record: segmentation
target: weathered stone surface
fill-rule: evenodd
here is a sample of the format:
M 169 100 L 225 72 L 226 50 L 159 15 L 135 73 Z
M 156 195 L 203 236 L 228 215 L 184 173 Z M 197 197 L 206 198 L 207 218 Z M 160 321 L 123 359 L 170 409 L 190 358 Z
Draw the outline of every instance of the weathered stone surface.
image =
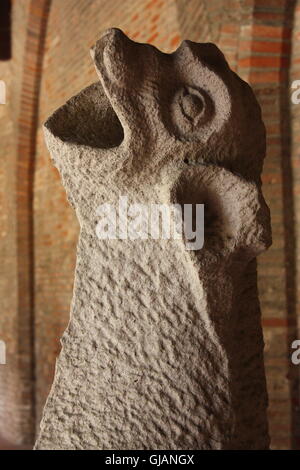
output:
M 256 281 L 256 256 L 271 244 L 269 213 L 261 192 L 260 177 L 265 151 L 265 134 L 259 107 L 249 86 L 230 70 L 221 52 L 212 44 L 197 44 L 185 40 L 174 54 L 165 54 L 150 45 L 138 44 L 128 39 L 120 30 L 113 29 L 106 32 L 91 51 L 100 80 L 73 98 L 51 116 L 45 125 L 45 135 L 54 163 L 60 171 L 69 200 L 76 212 L 81 227 L 70 323 L 62 339 L 62 351 L 57 362 L 55 380 L 46 405 L 36 449 L 266 449 L 269 444 L 266 416 L 267 399 L 263 360 L 263 345 Z M 205 203 L 205 240 L 203 250 L 187 251 L 183 240 L 99 240 L 96 235 L 97 207 L 103 203 L 118 204 L 119 196 L 127 195 L 129 203 Z

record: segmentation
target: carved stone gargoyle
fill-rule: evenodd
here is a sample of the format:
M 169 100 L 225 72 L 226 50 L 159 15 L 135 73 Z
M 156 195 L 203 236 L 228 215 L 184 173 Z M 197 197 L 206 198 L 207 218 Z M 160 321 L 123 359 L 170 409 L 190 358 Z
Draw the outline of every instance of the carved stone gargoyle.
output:
M 250 87 L 230 69 L 223 55 L 215 45 L 184 41 L 173 54 L 164 54 L 151 45 L 134 43 L 116 28 L 106 31 L 91 52 L 100 80 L 72 98 L 49 118 L 45 125 L 45 136 L 53 160 L 61 175 L 70 203 L 74 208 L 80 224 L 74 291 L 69 324 L 62 338 L 62 350 L 57 362 L 54 382 L 45 407 L 36 449 L 266 449 L 269 445 L 266 411 L 267 403 L 260 310 L 257 291 L 256 256 L 271 244 L 269 211 L 262 195 L 260 177 L 265 151 L 265 131 L 259 106 Z M 96 233 L 99 206 L 109 203 L 116 206 L 124 195 L 130 204 L 204 204 L 205 217 L 203 249 L 187 251 L 185 239 L 130 239 L 125 237 L 100 240 Z

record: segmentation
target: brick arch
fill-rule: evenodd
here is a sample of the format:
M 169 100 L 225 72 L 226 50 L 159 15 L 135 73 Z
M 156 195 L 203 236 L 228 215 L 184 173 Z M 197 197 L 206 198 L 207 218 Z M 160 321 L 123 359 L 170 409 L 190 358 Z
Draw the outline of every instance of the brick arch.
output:
M 294 276 L 294 282 L 292 286 L 294 289 L 294 294 L 292 298 L 294 304 L 292 312 L 295 320 L 295 324 L 289 335 L 289 343 L 296 339 L 299 339 L 300 323 L 300 284 L 299 279 L 300 265 L 299 261 L 300 207 L 300 177 L 299 168 L 300 170 L 299 131 L 300 106 L 290 102 L 291 109 L 290 112 L 290 123 L 291 127 L 290 134 L 290 147 L 291 157 L 289 169 L 292 177 L 292 184 L 290 188 L 293 200 L 293 212 L 295 228 L 293 234 L 293 250 L 294 258 L 293 262 Z M 292 422 L 293 436 L 293 449 L 300 449 L 300 379 L 299 366 L 290 364 L 290 377 L 292 385 L 291 390 L 292 406 L 293 418 Z M 300 79 L 300 51 L 299 42 L 300 20 L 300 1 L 296 0 L 295 4 L 292 33 L 292 46 L 290 64 L 290 72 L 289 77 L 291 86 L 293 81 Z
M 35 373 L 34 334 L 34 267 L 33 244 L 33 183 L 36 147 L 36 136 L 38 121 L 38 108 L 42 66 L 44 51 L 45 36 L 51 0 L 31 0 L 29 5 L 28 18 L 23 60 L 22 81 L 20 96 L 20 108 L 17 125 L 17 157 L 16 180 L 16 201 L 17 209 L 16 213 L 17 275 L 17 282 L 18 288 L 17 292 L 18 344 L 18 370 L 21 387 L 20 394 L 20 429 L 19 433 L 23 444 L 30 444 L 34 441 L 35 427 L 35 389 L 34 385 Z

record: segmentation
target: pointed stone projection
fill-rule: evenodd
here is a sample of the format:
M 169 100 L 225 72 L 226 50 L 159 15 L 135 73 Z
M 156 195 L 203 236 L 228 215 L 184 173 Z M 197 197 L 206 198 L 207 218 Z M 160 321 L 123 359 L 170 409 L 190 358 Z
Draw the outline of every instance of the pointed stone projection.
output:
M 57 361 L 54 382 L 44 412 L 35 449 L 268 449 L 269 441 L 266 415 L 267 399 L 263 357 L 263 342 L 256 273 L 256 257 L 271 244 L 269 211 L 262 194 L 260 178 L 265 152 L 265 131 L 259 106 L 250 87 L 230 69 L 223 55 L 215 45 L 184 41 L 173 54 L 165 54 L 148 44 L 137 44 L 117 29 L 109 29 L 91 51 L 100 80 L 72 98 L 49 118 L 45 125 L 45 137 L 53 160 L 61 175 L 70 204 L 74 207 L 81 227 L 77 252 L 77 261 L 70 322 L 62 338 L 62 350 Z M 204 239 L 196 250 L 188 234 L 201 232 L 197 209 L 204 203 Z M 168 216 L 173 235 L 166 228 Z M 158 218 L 152 216 L 158 206 Z

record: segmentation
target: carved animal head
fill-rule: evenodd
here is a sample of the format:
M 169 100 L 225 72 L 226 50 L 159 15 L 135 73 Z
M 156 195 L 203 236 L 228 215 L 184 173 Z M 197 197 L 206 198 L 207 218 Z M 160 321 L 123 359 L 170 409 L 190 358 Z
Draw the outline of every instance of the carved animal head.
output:
M 48 120 L 45 126 L 51 134 L 66 142 L 102 149 L 122 146 L 122 152 L 133 152 L 132 165 L 143 167 L 171 162 L 204 163 L 216 164 L 259 183 L 265 151 L 265 130 L 261 118 L 260 108 L 249 85 L 239 78 L 229 67 L 222 53 L 214 44 L 183 41 L 179 48 L 171 54 L 165 54 L 149 44 L 140 44 L 130 40 L 120 29 L 110 29 L 104 33 L 91 51 L 100 80 L 71 99 Z
M 249 179 L 259 180 L 265 151 L 265 130 L 262 122 L 260 109 L 250 87 L 230 69 L 221 51 L 213 44 L 208 43 L 200 44 L 185 40 L 173 54 L 165 54 L 149 44 L 140 44 L 130 40 L 120 29 L 111 29 L 104 33 L 92 50 L 92 55 L 105 93 L 124 130 L 124 139 L 128 146 L 136 147 L 144 158 L 150 158 L 148 149 L 152 149 L 153 156 L 169 153 L 175 161 L 177 157 L 191 163 L 198 162 L 214 163 L 225 167 Z
M 219 206 L 219 212 L 211 217 L 218 222 L 210 224 L 210 240 L 221 240 L 220 246 L 231 246 L 232 251 L 243 245 L 255 255 L 271 243 L 269 213 L 260 190 L 260 178 L 265 150 L 265 131 L 259 106 L 250 87 L 230 69 L 223 55 L 215 45 L 184 41 L 174 53 L 166 54 L 147 44 L 137 44 L 117 29 L 109 29 L 92 49 L 92 55 L 100 80 L 71 99 L 48 119 L 45 125 L 47 141 L 56 165 L 60 169 L 70 202 L 75 206 L 85 207 L 85 202 L 90 196 L 98 193 L 99 180 L 105 181 L 105 187 L 115 187 L 115 196 L 124 182 L 123 190 L 130 188 L 144 194 L 144 186 L 153 198 L 154 188 L 166 202 L 189 203 L 192 196 L 194 203 L 205 203 L 208 215 L 212 206 Z M 91 214 L 88 206 L 87 220 Z M 250 238 L 244 228 L 249 228 Z

